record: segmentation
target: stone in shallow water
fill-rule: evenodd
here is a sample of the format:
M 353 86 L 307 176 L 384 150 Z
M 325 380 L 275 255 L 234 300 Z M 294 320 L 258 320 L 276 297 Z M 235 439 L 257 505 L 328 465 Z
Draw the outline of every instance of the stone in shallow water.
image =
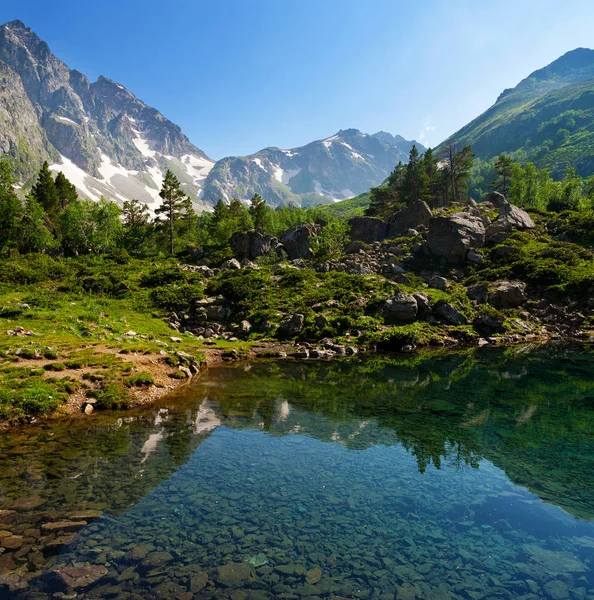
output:
M 228 564 L 218 567 L 216 575 L 216 582 L 226 587 L 241 587 L 253 581 L 255 578 L 252 566 L 246 563 L 228 563 Z
M 255 567 L 259 567 L 267 564 L 268 560 L 264 554 L 260 554 L 250 557 L 247 562 L 253 566 Z
M 87 525 L 87 521 L 61 521 L 59 522 L 46 523 L 41 525 L 41 529 L 46 532 L 61 531 L 75 531 Z
M 152 568 L 159 567 L 173 560 L 173 556 L 167 552 L 150 552 L 146 557 L 141 563 L 143 567 L 148 568 Z
M 312 585 L 317 583 L 321 580 L 322 576 L 322 572 L 319 567 L 315 567 L 307 571 L 305 578 L 307 583 Z
M 145 559 L 150 552 L 154 551 L 155 547 L 151 544 L 139 544 L 124 554 L 124 559 L 129 562 L 137 562 Z
M 190 583 L 190 591 L 195 594 L 203 590 L 206 586 L 208 582 L 208 576 L 206 572 L 202 572 L 193 576 L 192 577 Z
M 563 582 L 559 580 L 553 580 L 544 585 L 544 589 L 546 596 L 552 600 L 566 600 L 569 596 L 569 591 L 567 585 Z
M 103 566 L 93 565 L 81 566 L 83 567 L 66 566 L 52 571 L 52 576 L 57 583 L 68 589 L 77 589 L 87 587 L 98 581 L 108 573 L 108 569 Z

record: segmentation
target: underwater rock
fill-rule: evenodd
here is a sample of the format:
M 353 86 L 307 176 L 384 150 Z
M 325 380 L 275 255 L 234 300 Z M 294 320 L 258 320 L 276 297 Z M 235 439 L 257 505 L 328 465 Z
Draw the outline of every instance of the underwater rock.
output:
M 252 582 L 255 578 L 252 566 L 246 563 L 228 563 L 228 564 L 218 567 L 215 578 L 217 582 L 225 587 L 231 587 L 235 588 L 240 587 Z
M 57 569 L 51 572 L 52 578 L 60 585 L 67 589 L 76 589 L 88 587 L 102 578 L 108 573 L 108 569 L 104 566 L 92 565 L 89 565 L 80 567 L 68 566 Z
M 305 579 L 308 584 L 312 585 L 317 583 L 321 580 L 322 576 L 322 572 L 319 567 L 315 567 L 306 572 Z

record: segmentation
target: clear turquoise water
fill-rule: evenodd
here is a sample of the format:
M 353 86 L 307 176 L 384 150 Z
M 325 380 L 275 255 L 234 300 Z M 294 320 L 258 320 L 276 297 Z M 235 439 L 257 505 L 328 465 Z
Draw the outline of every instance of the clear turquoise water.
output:
M 51 573 L 62 566 L 103 566 L 105 573 L 95 584 L 75 590 L 79 598 L 230 598 L 234 600 L 274 598 L 345 598 L 594 599 L 594 364 L 591 353 L 558 349 L 532 352 L 490 351 L 400 361 L 388 358 L 336 363 L 257 362 L 213 369 L 190 388 L 142 412 L 100 415 L 83 422 L 54 423 L 9 434 L 0 441 L 0 509 L 18 509 L 8 529 L 27 540 L 20 549 L 0 553 L 0 568 L 28 579 L 28 586 L 10 597 L 45 598 L 65 589 Z M 43 524 L 81 519 L 81 511 L 97 510 L 75 534 L 44 529 Z

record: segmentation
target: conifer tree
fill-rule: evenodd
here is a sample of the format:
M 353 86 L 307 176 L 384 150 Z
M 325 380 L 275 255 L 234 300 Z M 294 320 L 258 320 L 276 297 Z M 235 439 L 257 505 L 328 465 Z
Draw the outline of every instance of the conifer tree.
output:
M 16 243 L 18 236 L 17 231 L 20 218 L 22 218 L 22 204 L 14 189 L 16 181 L 13 176 L 12 170 L 10 164 L 5 161 L 0 161 L 0 251 L 12 246 Z
M 188 199 L 186 195 L 180 188 L 180 184 L 178 180 L 172 172 L 168 170 L 165 177 L 162 188 L 159 194 L 163 201 L 162 205 L 154 211 L 156 215 L 164 215 L 164 221 L 168 231 L 169 243 L 169 251 L 172 256 L 174 253 L 175 227 L 179 220 L 184 216 L 187 211 L 188 205 Z
M 25 199 L 24 214 L 19 227 L 18 238 L 18 245 L 19 251 L 24 253 L 31 252 L 43 252 L 55 246 L 56 242 L 46 225 L 45 213 L 44 209 L 32 194 Z
M 257 229 L 264 230 L 266 226 L 266 219 L 267 215 L 266 202 L 260 195 L 256 193 L 251 200 L 251 204 L 249 209 L 249 213 L 252 219 L 254 228 Z
M 421 198 L 432 206 L 436 206 L 440 203 L 443 188 L 442 181 L 442 176 L 438 167 L 438 159 L 434 155 L 432 149 L 428 148 L 423 156 L 422 162 L 426 180 L 426 186 L 425 195 Z
M 390 186 L 380 187 L 372 188 L 370 192 L 370 205 L 365 211 L 365 215 L 385 219 L 395 212 L 398 199 L 398 192 Z
M 416 145 L 413 145 L 409 155 L 409 160 L 407 164 L 401 186 L 399 191 L 400 195 L 400 200 L 408 204 L 426 196 L 428 185 L 427 177 L 424 169 L 424 165 L 421 159 Z
M 124 225 L 125 227 L 130 228 L 140 226 L 147 225 L 149 220 L 149 210 L 147 204 L 143 203 L 136 199 L 124 201 L 122 208 L 122 213 Z
M 49 169 L 49 163 L 45 161 L 38 174 L 38 181 L 33 187 L 31 192 L 33 197 L 51 219 L 55 219 L 60 205 L 60 201 L 53 177 Z
M 65 176 L 62 172 L 59 172 L 55 179 L 54 183 L 58 196 L 60 208 L 63 211 L 69 203 L 78 199 L 78 194 L 76 188 Z
M 512 174 L 513 159 L 502 153 L 496 160 L 494 165 L 493 172 L 495 177 L 489 187 L 493 190 L 501 193 L 507 197 L 510 186 Z

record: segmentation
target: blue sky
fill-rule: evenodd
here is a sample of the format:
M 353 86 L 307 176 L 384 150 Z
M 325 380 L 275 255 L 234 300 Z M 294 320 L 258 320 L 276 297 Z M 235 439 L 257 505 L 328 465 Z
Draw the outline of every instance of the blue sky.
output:
M 332 135 L 340 129 L 353 127 L 369 133 L 384 129 L 434 146 L 491 105 L 504 88 L 513 86 L 530 73 L 578 46 L 594 47 L 594 2 L 590 0 L 426 0 L 422 2 L 391 0 L 129 0 L 91 2 L 77 0 L 1 0 L 0 22 L 19 19 L 36 31 L 58 57 L 95 80 L 101 74 L 125 85 L 130 91 L 180 125 L 191 141 L 213 158 L 251 153 L 268 146 L 293 147 Z

